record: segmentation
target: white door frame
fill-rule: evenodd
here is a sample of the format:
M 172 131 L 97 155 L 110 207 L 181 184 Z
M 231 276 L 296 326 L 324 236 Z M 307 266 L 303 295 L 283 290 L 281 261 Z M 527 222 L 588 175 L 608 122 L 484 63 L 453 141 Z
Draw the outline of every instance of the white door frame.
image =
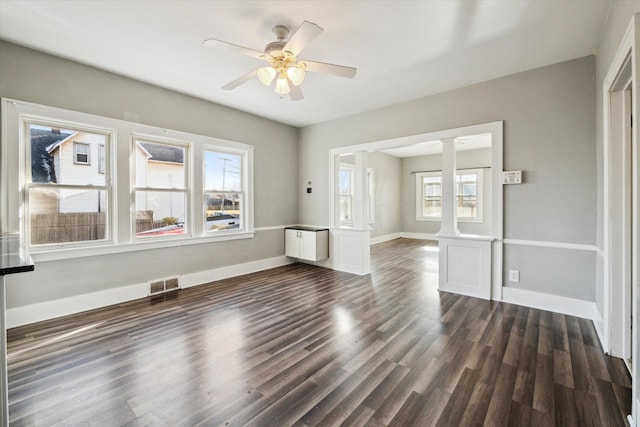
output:
M 638 417 L 638 386 L 635 381 L 638 376 L 638 342 L 640 323 L 638 319 L 638 239 L 640 182 L 638 170 L 640 163 L 640 156 L 638 148 L 638 124 L 633 128 L 630 135 L 625 135 L 624 110 L 630 104 L 625 99 L 628 82 L 632 81 L 631 116 L 638 118 L 639 73 L 640 14 L 635 14 L 629 25 L 603 83 L 603 188 L 604 192 L 603 231 L 604 309 L 602 343 L 605 351 L 619 357 L 626 358 L 630 355 L 633 361 L 631 372 L 632 382 L 632 403 L 631 426 Z M 634 297 L 630 305 L 625 299 L 632 293 Z M 632 326 L 632 337 L 623 331 Z M 633 326 L 629 321 L 629 308 L 633 319 Z M 630 148 L 634 148 L 632 157 Z M 631 241 L 626 240 L 630 235 Z

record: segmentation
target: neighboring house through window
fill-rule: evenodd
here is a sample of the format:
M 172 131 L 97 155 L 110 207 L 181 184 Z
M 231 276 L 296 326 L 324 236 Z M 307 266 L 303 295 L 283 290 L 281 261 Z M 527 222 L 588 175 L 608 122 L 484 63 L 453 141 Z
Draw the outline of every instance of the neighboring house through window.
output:
M 188 164 L 187 164 L 189 144 L 184 142 L 159 140 L 147 137 L 136 137 L 133 148 L 135 155 L 134 168 L 135 186 L 133 190 L 135 207 L 135 238 L 163 237 L 178 235 L 184 235 L 190 227 L 188 223 L 188 199 L 189 189 L 187 176 Z
M 29 243 L 33 246 L 66 244 L 71 242 L 94 241 L 105 241 L 109 239 L 110 197 L 110 181 L 105 173 L 100 174 L 97 166 L 90 164 L 91 151 L 97 154 L 100 146 L 107 147 L 111 144 L 111 133 L 107 130 L 91 130 L 34 120 L 24 122 L 28 134 L 27 149 L 31 166 L 26 178 Z
M 105 160 L 106 162 L 105 155 L 105 148 L 104 144 L 102 144 L 98 146 L 98 172 L 104 174 L 105 172 Z
M 13 100 L 3 99 L 1 112 L 3 123 L 2 157 L 9 166 L 3 172 L 3 226 L 8 230 L 21 230 L 32 253 L 48 252 L 50 259 L 71 258 L 84 255 L 87 246 L 95 254 L 137 250 L 141 247 L 165 247 L 249 238 L 253 238 L 253 147 L 247 144 L 150 126 Z M 131 159 L 116 163 L 114 158 Z M 6 191 L 11 188 L 21 188 L 18 192 Z M 194 158 L 199 162 L 194 170 Z M 117 199 L 119 210 L 114 208 Z

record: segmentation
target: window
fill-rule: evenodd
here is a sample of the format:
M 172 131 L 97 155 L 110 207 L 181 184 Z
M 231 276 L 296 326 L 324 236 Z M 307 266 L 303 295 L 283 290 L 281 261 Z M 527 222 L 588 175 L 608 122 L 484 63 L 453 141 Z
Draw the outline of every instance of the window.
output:
M 110 234 L 109 226 L 111 193 L 110 176 L 107 168 L 101 175 L 95 167 L 88 168 L 91 150 L 98 150 L 98 146 L 109 147 L 111 143 L 111 133 L 107 130 L 98 130 L 94 128 L 73 126 L 58 122 L 54 124 L 44 120 L 24 120 L 26 142 L 25 144 L 31 167 L 27 170 L 25 184 L 27 220 L 25 228 L 30 246 L 57 245 L 78 242 L 108 241 Z
M 348 163 L 341 163 L 339 174 L 339 193 L 340 197 L 339 206 L 340 210 L 339 215 L 340 224 L 345 225 L 350 225 L 353 221 L 353 204 L 355 187 L 354 182 L 355 165 Z M 375 218 L 375 203 L 374 196 L 375 192 L 374 183 L 374 175 L 373 168 L 367 168 L 366 182 L 367 200 L 367 219 L 369 223 L 373 223 Z
M 350 164 L 342 163 L 339 172 L 339 218 L 340 224 L 345 225 L 353 222 L 353 201 L 354 187 L 353 182 L 354 166 Z
M 75 164 L 82 164 L 89 165 L 90 163 L 89 161 L 90 145 L 85 143 L 74 142 L 74 146 Z
M 481 175 L 481 171 L 477 171 L 473 172 L 458 173 L 456 181 L 457 217 L 462 218 L 481 219 L 482 215 L 479 209 L 480 205 L 478 197 L 479 189 L 478 183 Z
M 190 225 L 187 223 L 189 199 L 188 160 L 189 143 L 160 140 L 144 137 L 134 138 L 133 149 L 134 154 L 133 171 L 135 182 L 133 193 L 135 210 L 134 227 L 136 239 L 165 238 L 178 235 L 185 235 Z
M 137 251 L 143 248 L 159 248 L 249 238 L 253 238 L 253 147 L 247 144 L 221 140 L 208 136 L 193 134 L 3 98 L 0 112 L 4 123 L 1 142 L 2 180 L 1 227 L 6 232 L 22 232 L 31 253 L 48 260 L 69 259 L 79 256 Z M 217 174 L 206 176 L 205 167 L 218 170 Z M 220 226 L 220 220 L 227 220 L 226 226 Z M 117 158 L 130 160 L 115 163 Z
M 246 191 L 243 178 L 246 159 L 246 153 L 213 148 L 204 150 L 205 185 L 204 189 L 205 211 L 205 219 L 204 230 L 209 233 L 214 233 L 244 229 L 244 211 L 246 196 Z
M 439 219 L 441 216 L 442 206 L 441 177 L 441 173 L 419 173 L 416 175 L 417 179 L 417 193 L 418 191 L 417 215 L 418 219 Z
M 456 178 L 456 213 L 459 220 L 472 222 L 482 222 L 482 169 L 469 169 L 471 170 L 458 171 Z M 440 220 L 442 212 L 442 177 L 441 172 L 425 172 L 416 174 L 417 205 L 417 220 Z

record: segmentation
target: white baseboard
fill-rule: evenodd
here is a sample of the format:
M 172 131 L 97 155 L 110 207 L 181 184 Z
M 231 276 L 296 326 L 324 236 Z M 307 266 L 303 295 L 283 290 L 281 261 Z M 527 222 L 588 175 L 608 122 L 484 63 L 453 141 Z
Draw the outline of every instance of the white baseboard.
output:
M 181 275 L 181 288 L 186 288 L 241 275 L 252 273 L 293 263 L 297 261 L 285 256 L 278 256 L 280 257 L 269 258 L 241 264 L 232 265 L 209 270 Z
M 147 297 L 149 292 L 149 283 L 139 283 L 126 286 L 115 288 L 24 306 L 6 309 L 6 327 L 11 328 L 37 322 L 116 304 Z M 210 270 L 182 275 L 180 279 L 182 288 L 192 287 L 214 281 L 277 267 L 295 262 L 285 256 L 280 256 L 236 265 L 227 266 Z
M 370 244 L 372 245 L 396 239 L 402 237 L 400 233 L 394 233 L 390 234 L 384 235 L 370 238 Z
M 502 287 L 503 298 L 502 301 L 505 302 L 548 311 L 589 319 L 595 324 L 602 322 L 602 318 L 594 302 L 582 300 L 561 296 L 547 294 L 526 290 L 510 287 Z
M 425 233 L 419 233 L 401 232 L 399 237 L 411 239 L 430 240 L 438 240 L 438 238 L 435 234 Z

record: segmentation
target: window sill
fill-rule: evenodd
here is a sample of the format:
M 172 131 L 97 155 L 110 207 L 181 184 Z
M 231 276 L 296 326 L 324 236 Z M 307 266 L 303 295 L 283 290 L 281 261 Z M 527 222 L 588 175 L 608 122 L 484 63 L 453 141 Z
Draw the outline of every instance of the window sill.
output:
M 484 223 L 483 219 L 467 218 L 457 218 L 457 222 L 460 223 Z M 439 222 L 441 221 L 440 217 L 436 218 L 417 217 L 415 221 L 424 221 Z
M 155 249 L 160 249 L 210 243 L 233 240 L 250 239 L 254 237 L 255 231 L 248 231 L 224 235 L 191 237 L 177 238 L 169 240 L 160 241 L 136 242 L 121 244 L 113 244 L 97 246 L 88 246 L 59 249 L 45 250 L 38 252 L 32 252 L 30 253 L 35 263 L 42 262 L 79 258 L 140 251 Z

